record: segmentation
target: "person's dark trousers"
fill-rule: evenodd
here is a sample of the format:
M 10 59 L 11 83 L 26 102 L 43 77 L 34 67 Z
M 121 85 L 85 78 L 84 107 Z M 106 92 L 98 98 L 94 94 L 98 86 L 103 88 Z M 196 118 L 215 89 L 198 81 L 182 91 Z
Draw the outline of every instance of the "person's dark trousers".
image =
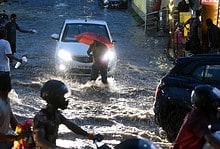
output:
M 99 74 L 99 72 L 100 72 L 102 80 L 103 83 L 106 84 L 107 84 L 107 74 L 108 66 L 106 65 L 92 65 L 91 76 L 91 80 L 94 80 L 94 82 L 97 78 Z
M 190 49 L 191 53 L 196 54 L 202 53 L 201 52 L 201 50 L 200 41 L 198 37 L 193 37 L 195 38 L 190 38 Z
M 9 42 L 10 44 L 11 49 L 12 53 L 13 56 L 15 52 L 16 54 L 16 42 Z M 10 65 L 13 61 L 13 59 L 10 59 Z
M 6 75 L 10 77 L 10 72 L 0 71 L 0 75 Z
M 106 84 L 107 84 L 107 76 L 108 66 L 106 65 L 101 65 L 100 68 L 100 72 L 102 80 L 103 83 Z
M 15 52 L 16 54 L 16 42 L 9 42 L 11 47 L 12 54 L 14 55 Z
M 92 66 L 91 73 L 91 80 L 95 80 L 94 81 L 97 79 L 99 71 L 99 67 L 98 66 L 93 64 Z

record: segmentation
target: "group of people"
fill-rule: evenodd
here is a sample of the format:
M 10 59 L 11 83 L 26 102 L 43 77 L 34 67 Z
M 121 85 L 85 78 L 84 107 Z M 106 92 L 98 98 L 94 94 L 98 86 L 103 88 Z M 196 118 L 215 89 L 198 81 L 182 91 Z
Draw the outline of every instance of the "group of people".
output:
M 173 146 L 174 149 L 198 149 L 202 148 L 206 141 L 210 143 L 216 149 L 220 147 L 220 141 L 213 134 L 213 129 L 209 128 L 209 126 L 219 122 L 217 113 L 220 105 L 220 90 L 214 87 L 207 85 L 200 85 L 193 90 L 191 99 L 193 106 L 192 110 L 187 114 Z M 100 141 L 103 139 L 103 135 L 99 134 L 93 134 L 86 131 L 65 117 L 60 110 L 66 109 L 69 101 L 65 96 L 68 92 L 67 86 L 61 81 L 57 80 L 49 80 L 41 87 L 40 94 L 41 98 L 47 102 L 46 107 L 37 112 L 33 119 L 33 137 L 36 149 L 42 149 L 55 148 L 60 149 L 64 148 L 56 145 L 56 141 L 58 134 L 58 129 L 60 124 L 64 124 L 68 128 L 75 133 L 91 140 L 95 139 Z M 22 61 L 14 56 L 16 49 L 16 30 L 26 33 L 31 33 L 31 31 L 23 30 L 20 29 L 16 22 L 16 15 L 12 14 L 10 18 L 11 20 L 5 27 L 0 29 L 0 149 L 11 149 L 14 141 L 25 137 L 30 134 L 24 133 L 17 135 L 8 134 L 10 126 L 14 130 L 19 123 L 12 111 L 10 104 L 10 99 L 8 95 L 12 87 L 10 75 L 10 68 L 9 61 L 13 59 L 22 62 Z M 91 75 L 91 80 L 96 80 L 98 76 L 98 73 L 101 73 L 103 83 L 107 84 L 107 77 L 108 61 L 104 61 L 101 59 L 102 55 L 106 52 L 107 48 L 104 44 L 94 41 L 86 53 L 93 58 L 93 63 Z M 199 52 L 197 48 L 200 43 L 198 35 L 198 29 L 201 24 L 199 17 L 201 12 L 197 11 L 196 14 L 196 18 L 190 20 L 185 23 L 191 23 L 189 39 L 194 42 L 189 46 L 193 47 L 195 53 Z M 218 30 L 214 24 L 213 24 L 211 19 L 207 19 L 206 21 L 208 28 L 208 38 L 210 46 L 213 50 L 219 48 L 219 43 L 213 34 Z
M 11 64 L 13 60 L 17 61 L 21 63 L 23 62 L 22 59 L 20 59 L 14 56 L 14 53 L 16 53 L 16 32 L 17 30 L 24 33 L 35 33 L 31 30 L 25 30 L 20 28 L 16 22 L 16 14 L 11 14 L 10 19 L 10 20 L 5 26 L 1 25 L 0 28 L 0 73 L 5 73 L 9 75 L 10 73 L 10 62 Z
M 198 85 L 192 92 L 191 101 L 193 105 L 192 110 L 187 114 L 180 130 L 173 145 L 173 149 L 201 149 L 207 141 L 213 148 L 218 149 L 220 146 L 220 140 L 213 133 L 217 130 L 214 126 L 219 123 L 218 113 L 218 109 L 220 105 L 220 90 L 216 88 L 209 85 Z M 68 92 L 68 88 L 62 81 L 56 80 L 48 80 L 42 87 L 40 91 L 40 95 L 42 99 L 46 101 L 46 107 L 37 112 L 33 119 L 33 132 L 32 132 L 34 143 L 34 147 L 37 149 L 46 149 L 50 148 L 57 149 L 64 149 L 56 145 L 56 141 L 58 134 L 58 129 L 60 124 L 64 124 L 66 126 L 76 134 L 83 136 L 88 139 L 101 141 L 105 137 L 100 134 L 92 134 L 84 130 L 65 117 L 60 110 L 66 109 L 68 105 L 68 99 L 64 97 Z M 4 74 L 0 74 L 0 133 L 0 149 L 10 149 L 13 145 L 13 141 L 18 140 L 25 137 L 30 134 L 25 133 L 25 132 L 18 135 L 8 135 L 9 125 L 14 131 L 17 124 L 18 126 L 18 122 L 11 109 L 10 103 L 10 99 L 8 95 L 12 87 L 11 84 L 11 80 L 9 76 Z M 143 148 L 137 148 L 140 149 L 145 149 Z
M 202 27 L 203 25 L 201 19 L 202 13 L 202 9 L 197 9 L 199 10 L 194 11 L 193 17 L 192 17 L 185 22 L 184 21 L 180 16 L 182 15 L 184 16 L 190 13 L 190 9 L 194 10 L 193 1 L 189 0 L 187 4 L 186 0 L 181 0 L 178 4 L 177 8 L 179 13 L 179 23 L 174 34 L 174 38 L 175 40 L 175 35 L 180 33 L 180 30 L 183 36 L 184 28 L 186 28 L 188 32 L 188 34 L 186 40 L 186 41 L 180 39 L 178 44 L 174 41 L 175 46 L 177 45 L 179 47 L 175 47 L 174 51 L 175 52 L 179 52 L 179 49 L 185 49 L 185 51 L 188 51 L 193 54 L 210 53 L 215 53 L 220 52 L 220 28 L 216 25 L 214 24 L 212 19 L 208 17 L 205 21 L 207 28 L 207 33 L 203 32 Z M 186 47 L 180 47 L 184 45 Z M 183 29 L 178 29 L 181 28 Z
M 47 103 L 46 107 L 37 113 L 33 120 L 33 137 L 35 145 L 35 148 L 43 149 L 54 148 L 61 149 L 62 147 L 56 146 L 56 139 L 58 135 L 58 129 L 60 124 L 64 124 L 71 130 L 75 133 L 79 135 L 85 136 L 85 138 L 90 139 L 102 140 L 103 136 L 99 134 L 95 135 L 91 134 L 84 130 L 62 115 L 59 109 L 63 110 L 67 108 L 68 104 L 68 100 L 64 96 L 68 91 L 67 86 L 62 82 L 58 80 L 50 80 L 44 84 L 41 90 L 40 95 Z M 26 137 L 30 135 L 25 132 L 15 135 L 9 133 L 10 128 L 14 131 L 19 123 L 12 111 L 10 104 L 10 99 L 8 95 L 12 88 L 10 70 L 10 63 L 14 60 L 22 63 L 22 59 L 20 59 L 14 56 L 16 52 L 16 32 L 17 30 L 24 33 L 33 33 L 33 30 L 25 30 L 20 28 L 16 22 L 16 14 L 11 14 L 9 22 L 4 26 L 0 26 L 0 149 L 11 149 L 13 146 L 13 141 L 19 140 Z M 107 49 L 105 45 L 98 42 L 94 42 L 90 47 L 87 54 L 93 57 L 93 63 L 91 76 L 91 80 L 96 80 L 100 72 L 101 74 L 103 83 L 107 85 L 107 75 L 108 61 L 101 60 L 101 56 L 105 51 Z
M 207 40 L 208 45 L 206 45 L 208 49 L 207 51 L 210 53 L 215 53 L 220 52 L 220 28 L 215 25 L 212 20 L 211 18 L 206 19 L 207 31 L 206 33 L 202 34 L 202 23 L 200 19 L 201 14 L 201 10 L 197 10 L 194 17 L 191 18 L 184 23 L 184 28 L 185 26 L 188 31 L 189 29 L 189 32 L 186 44 L 185 50 L 188 51 L 189 51 L 194 54 L 200 54 L 205 52 L 201 49 L 204 48 L 201 46 L 205 46 L 203 43 L 204 40 Z M 190 28 L 187 27 L 188 23 L 190 26 Z M 204 34 L 206 37 L 207 38 L 202 37 Z
M 10 102 L 10 98 L 9 100 L 8 95 L 12 88 L 11 83 L 10 67 L 10 63 L 14 60 L 19 62 L 22 63 L 22 59 L 20 59 L 14 56 L 14 54 L 16 51 L 16 30 L 18 30 L 22 32 L 28 32 L 28 31 L 20 29 L 15 20 L 16 20 L 16 14 L 12 14 L 10 18 L 11 19 L 4 27 L 1 23 L 0 30 L 0 148 L 3 149 L 8 149 L 12 147 L 12 144 L 14 140 L 18 140 L 25 136 L 22 134 L 18 136 L 8 134 L 9 129 L 9 125 L 14 131 L 18 123 L 18 122 L 11 109 Z
M 16 22 L 17 17 L 16 14 L 11 14 L 10 19 L 10 20 L 5 26 L 1 26 L 0 29 L 0 73 L 8 73 L 9 75 L 10 69 L 10 63 L 14 60 L 19 62 L 22 63 L 22 59 L 17 58 L 13 55 L 16 53 L 16 32 L 17 30 L 23 33 L 36 33 L 32 30 L 27 30 L 21 29 L 17 23 Z M 98 77 L 99 73 L 100 73 L 102 78 L 102 83 L 107 84 L 108 61 L 109 60 L 103 61 L 102 58 L 107 49 L 107 47 L 103 44 L 99 42 L 95 41 L 94 42 L 90 47 L 87 52 L 89 56 L 93 57 L 93 64 L 91 74 L 91 80 L 95 81 Z

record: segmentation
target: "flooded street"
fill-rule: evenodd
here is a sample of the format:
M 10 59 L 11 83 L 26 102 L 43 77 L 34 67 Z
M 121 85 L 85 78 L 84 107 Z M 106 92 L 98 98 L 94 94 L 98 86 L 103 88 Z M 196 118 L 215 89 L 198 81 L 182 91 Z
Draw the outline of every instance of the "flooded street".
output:
M 112 146 L 127 138 L 138 136 L 150 139 L 155 143 L 166 149 L 170 148 L 170 144 L 166 139 L 164 134 L 154 122 L 153 118 L 154 114 L 152 109 L 153 107 L 155 89 L 160 79 L 172 66 L 165 56 L 163 52 L 166 45 L 166 39 L 162 37 L 148 36 L 144 34 L 144 27 L 137 23 L 127 10 L 110 10 L 100 8 L 96 0 L 20 0 L 7 2 L 0 6 L 8 14 L 17 13 L 17 22 L 22 29 L 34 29 L 38 32 L 34 34 L 26 34 L 17 32 L 17 51 L 16 56 L 20 57 L 25 54 L 28 58 L 28 62 L 22 65 L 17 69 L 11 67 L 12 80 L 14 91 L 10 94 L 13 99 L 12 104 L 12 108 L 19 120 L 22 120 L 27 117 L 33 117 L 35 113 L 45 106 L 45 102 L 40 97 L 40 88 L 43 83 L 50 79 L 58 79 L 63 81 L 70 88 L 71 94 L 71 99 L 67 110 L 62 111 L 66 117 L 71 119 L 78 125 L 90 132 L 103 134 L 106 138 L 102 142 Z M 84 18 L 86 17 L 105 20 L 108 23 L 113 39 L 116 40 L 115 47 L 117 51 L 118 61 L 116 74 L 108 78 L 109 86 L 104 86 L 99 80 L 96 84 L 89 82 L 90 78 L 85 76 L 79 77 L 63 77 L 55 75 L 54 67 L 55 41 L 50 38 L 51 34 L 59 32 L 64 19 Z M 93 142 L 72 133 L 65 127 L 61 125 L 58 144 L 69 147 L 82 148 L 95 148 Z

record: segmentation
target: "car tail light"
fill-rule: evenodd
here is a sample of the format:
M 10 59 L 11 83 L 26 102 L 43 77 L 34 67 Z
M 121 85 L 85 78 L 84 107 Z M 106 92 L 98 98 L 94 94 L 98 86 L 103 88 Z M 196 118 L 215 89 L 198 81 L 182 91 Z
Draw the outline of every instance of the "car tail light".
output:
M 161 87 L 164 86 L 165 83 L 161 81 L 160 82 L 156 88 L 155 95 L 156 98 L 157 96 L 157 94 L 161 91 Z
M 160 90 L 160 85 L 158 85 L 155 92 L 155 98 Z

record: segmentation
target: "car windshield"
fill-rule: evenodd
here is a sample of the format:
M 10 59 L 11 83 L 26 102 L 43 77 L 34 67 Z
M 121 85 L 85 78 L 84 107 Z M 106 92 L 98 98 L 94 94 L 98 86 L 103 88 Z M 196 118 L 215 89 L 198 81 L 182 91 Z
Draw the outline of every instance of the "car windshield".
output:
M 76 41 L 75 35 L 80 34 L 86 32 L 93 32 L 99 34 L 108 38 L 109 38 L 107 30 L 105 25 L 95 24 L 88 24 L 78 23 L 75 23 L 71 24 L 67 24 L 64 30 L 64 33 L 62 37 L 62 41 L 65 42 L 77 42 L 77 39 Z

